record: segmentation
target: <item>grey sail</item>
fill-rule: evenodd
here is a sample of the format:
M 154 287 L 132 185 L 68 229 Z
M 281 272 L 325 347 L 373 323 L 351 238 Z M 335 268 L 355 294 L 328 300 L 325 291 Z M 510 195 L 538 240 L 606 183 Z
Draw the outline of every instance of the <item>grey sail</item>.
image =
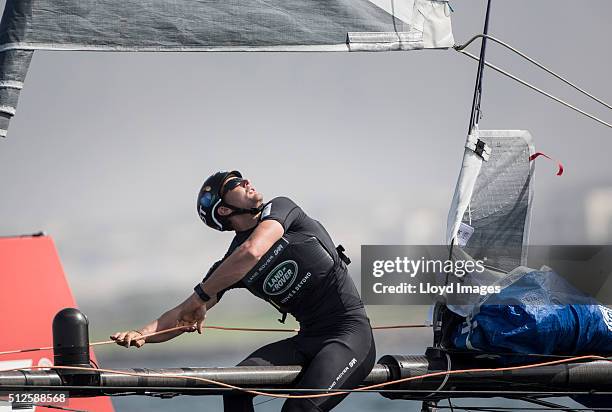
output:
M 5 136 L 10 118 L 15 114 L 19 93 L 23 85 L 32 54 L 36 50 L 159 51 L 385 51 L 451 47 L 454 43 L 451 27 L 450 8 L 446 1 L 418 0 L 120 0 L 7 0 L 0 27 L 0 136 Z
M 476 286 L 496 284 L 508 276 L 508 272 L 527 265 L 527 249 L 530 227 L 531 208 L 533 195 L 533 179 L 535 164 L 531 160 L 535 150 L 532 138 L 528 131 L 520 130 L 481 130 L 475 129 L 467 140 L 460 173 L 448 217 L 447 226 L 447 243 L 453 245 L 453 258 L 461 260 L 486 259 L 487 270 L 462 278 L 462 284 Z M 472 308 L 481 298 L 477 295 L 466 294 L 462 302 L 455 301 L 449 308 L 461 316 L 466 316 Z

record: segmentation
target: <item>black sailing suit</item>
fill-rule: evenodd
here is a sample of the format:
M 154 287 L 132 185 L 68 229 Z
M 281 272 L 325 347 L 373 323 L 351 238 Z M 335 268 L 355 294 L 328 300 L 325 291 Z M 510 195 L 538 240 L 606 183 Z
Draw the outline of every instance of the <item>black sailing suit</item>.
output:
M 348 389 L 357 387 L 369 373 L 375 363 L 375 347 L 370 324 L 358 292 L 328 233 L 320 223 L 306 215 L 303 210 L 287 197 L 276 197 L 266 204 L 260 216 L 260 221 L 276 220 L 284 227 L 284 234 L 241 280 L 218 294 L 218 300 L 226 290 L 234 288 L 246 288 L 255 295 L 269 302 L 282 312 L 292 314 L 300 324 L 300 331 L 293 337 L 269 344 L 257 350 L 241 362 L 238 366 L 265 366 L 302 365 L 303 369 L 296 382 L 295 388 Z M 287 399 L 281 411 L 328 411 L 338 404 L 345 396 L 332 396 L 307 399 Z M 224 395 L 224 410 L 234 412 L 253 411 L 253 396 L 239 392 Z M 236 233 L 224 260 L 250 236 L 254 229 Z M 208 277 L 223 260 L 220 260 L 209 270 Z

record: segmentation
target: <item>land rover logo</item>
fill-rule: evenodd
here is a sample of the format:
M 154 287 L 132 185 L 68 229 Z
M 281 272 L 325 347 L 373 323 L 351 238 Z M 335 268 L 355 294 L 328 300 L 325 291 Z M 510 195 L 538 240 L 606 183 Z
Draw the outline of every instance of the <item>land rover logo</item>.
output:
M 281 294 L 291 287 L 297 276 L 298 272 L 298 266 L 296 262 L 292 260 L 287 260 L 278 265 L 273 269 L 270 272 L 263 282 L 263 291 L 269 295 L 277 295 Z

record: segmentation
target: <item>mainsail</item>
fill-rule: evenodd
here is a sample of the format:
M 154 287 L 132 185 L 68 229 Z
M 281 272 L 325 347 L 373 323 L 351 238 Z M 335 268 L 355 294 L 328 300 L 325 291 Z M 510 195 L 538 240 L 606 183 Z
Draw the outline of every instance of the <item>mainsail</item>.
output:
M 447 0 L 196 0 L 190 1 L 168 0 L 7 0 L 0 27 L 0 136 L 6 136 L 10 119 L 15 113 L 18 99 L 34 50 L 141 51 L 379 51 L 447 48 L 454 45 L 451 27 L 450 10 Z

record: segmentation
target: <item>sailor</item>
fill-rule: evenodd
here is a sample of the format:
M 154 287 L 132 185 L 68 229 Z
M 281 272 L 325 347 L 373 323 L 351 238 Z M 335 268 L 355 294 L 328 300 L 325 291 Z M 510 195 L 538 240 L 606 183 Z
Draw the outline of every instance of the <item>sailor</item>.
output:
M 235 288 L 244 288 L 273 305 L 285 316 L 288 312 L 300 323 L 300 331 L 292 337 L 263 346 L 244 359 L 238 366 L 268 366 L 299 365 L 303 367 L 294 388 L 349 389 L 357 387 L 371 371 L 375 360 L 375 346 L 369 321 L 357 290 L 347 270 L 348 260 L 341 247 L 336 248 L 330 236 L 321 224 L 307 215 L 300 207 L 287 197 L 277 197 L 265 203 L 261 194 L 237 171 L 220 171 L 207 178 L 198 194 L 197 207 L 199 216 L 209 227 L 221 231 L 234 231 L 235 235 L 225 256 L 212 266 L 202 281 L 195 286 L 193 294 L 180 304 L 139 330 L 117 333 L 111 337 L 120 345 L 140 347 L 146 343 L 167 341 L 183 332 L 177 331 L 145 338 L 142 335 L 183 325 L 201 333 L 206 312 L 218 303 L 226 291 Z M 282 411 L 329 411 L 347 395 L 300 399 L 292 398 L 285 401 Z M 224 395 L 224 411 L 253 411 L 253 395 L 238 391 Z

